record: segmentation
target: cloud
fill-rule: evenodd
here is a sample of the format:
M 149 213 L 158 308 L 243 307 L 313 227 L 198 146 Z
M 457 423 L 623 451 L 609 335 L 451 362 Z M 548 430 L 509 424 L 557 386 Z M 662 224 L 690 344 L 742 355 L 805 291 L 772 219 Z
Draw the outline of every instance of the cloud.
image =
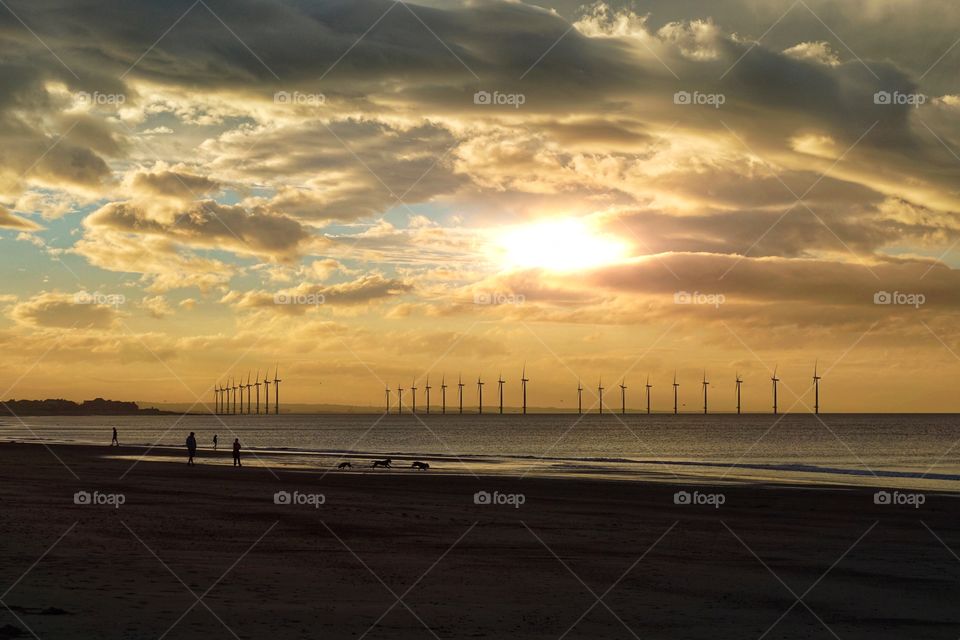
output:
M 0 206 L 0 227 L 5 228 L 17 229 L 25 231 L 34 231 L 42 228 L 35 223 L 27 219 L 15 215 L 6 209 Z
M 14 306 L 10 315 L 17 321 L 27 325 L 42 328 L 82 329 L 108 330 L 114 327 L 120 315 L 116 304 L 110 304 L 116 296 L 109 297 L 105 294 L 81 292 L 77 294 L 52 293 L 39 294 Z

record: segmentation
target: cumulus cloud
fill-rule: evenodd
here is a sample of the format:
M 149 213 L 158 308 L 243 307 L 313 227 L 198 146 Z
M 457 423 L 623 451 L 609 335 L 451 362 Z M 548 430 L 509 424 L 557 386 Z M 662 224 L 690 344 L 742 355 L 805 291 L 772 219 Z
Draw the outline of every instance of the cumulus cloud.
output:
M 82 292 L 71 294 L 51 292 L 37 295 L 30 299 L 14 305 L 10 315 L 18 322 L 39 328 L 88 329 L 106 330 L 114 327 L 119 317 L 118 304 L 116 295 Z

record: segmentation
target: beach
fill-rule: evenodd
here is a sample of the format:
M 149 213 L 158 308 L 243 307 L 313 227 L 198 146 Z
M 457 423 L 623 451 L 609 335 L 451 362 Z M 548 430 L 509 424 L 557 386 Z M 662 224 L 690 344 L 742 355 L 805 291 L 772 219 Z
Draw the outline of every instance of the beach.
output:
M 248 454 L 243 469 L 230 466 L 229 451 L 202 451 L 196 467 L 187 467 L 182 451 L 156 450 L 140 462 L 144 448 L 4 443 L 0 447 L 3 587 L 0 637 L 152 638 L 237 637 L 423 638 L 726 638 L 731 637 L 956 638 L 960 616 L 955 606 L 960 565 L 956 499 L 947 494 L 923 494 L 923 503 L 891 488 L 889 505 L 871 488 L 745 484 L 714 486 L 564 478 L 514 477 L 371 469 L 365 465 L 348 471 L 269 468 Z

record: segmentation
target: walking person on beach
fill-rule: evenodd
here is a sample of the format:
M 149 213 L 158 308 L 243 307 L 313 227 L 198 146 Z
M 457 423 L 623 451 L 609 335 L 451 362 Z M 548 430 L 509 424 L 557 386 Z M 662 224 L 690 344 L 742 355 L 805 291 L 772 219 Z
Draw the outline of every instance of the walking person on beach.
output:
M 216 433 L 213 437 L 213 446 L 214 450 L 217 450 L 218 442 L 218 436 Z
M 242 466 L 240 459 L 240 452 L 241 446 L 237 437 L 233 444 L 233 460 L 234 466 Z
M 188 452 L 188 462 L 187 464 L 191 466 L 194 465 L 194 457 L 196 453 L 197 443 L 194 432 L 190 432 L 190 433 L 186 440 L 186 445 Z
M 114 427 L 112 437 L 111 446 L 119 446 L 118 435 L 118 433 L 116 427 Z

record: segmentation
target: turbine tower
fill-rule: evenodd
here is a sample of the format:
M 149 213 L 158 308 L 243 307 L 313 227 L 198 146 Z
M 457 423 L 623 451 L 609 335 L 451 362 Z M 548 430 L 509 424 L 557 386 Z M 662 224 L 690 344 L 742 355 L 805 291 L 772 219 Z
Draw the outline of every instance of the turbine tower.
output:
M 259 415 L 260 413 L 260 395 L 259 391 L 261 384 L 259 377 L 259 368 L 254 379 L 255 379 L 254 387 L 255 387 L 257 395 L 256 404 L 256 414 Z
M 265 388 L 265 407 L 264 414 L 269 415 L 270 398 L 269 397 L 269 387 L 271 383 L 268 377 L 268 369 L 265 369 L 265 377 L 263 381 Z
M 581 381 L 578 378 L 578 386 L 577 390 L 578 394 L 578 415 L 582 415 L 582 393 L 583 389 Z
M 502 378 L 502 371 L 498 376 L 498 380 L 499 408 L 499 414 L 503 415 L 503 385 L 505 381 Z
M 389 414 L 390 408 L 390 390 L 388 384 L 385 387 L 385 406 L 386 408 L 385 413 Z
M 820 384 L 821 376 L 818 375 L 817 368 L 817 361 L 815 361 L 815 365 L 813 379 L 814 383 L 815 397 L 814 410 L 817 415 L 819 414 L 819 388 Z
M 445 401 L 445 397 L 447 385 L 445 383 L 445 374 L 442 378 L 441 388 L 442 396 L 442 414 L 446 415 L 445 414 L 446 405 Z
M 249 415 L 251 412 L 251 389 L 253 386 L 250 382 L 250 371 L 248 371 L 248 376 L 246 385 L 247 393 L 247 414 Z
M 598 381 L 599 403 L 599 412 L 602 416 L 603 410 L 603 392 L 604 388 L 602 386 L 602 377 Z
M 654 386 L 649 383 L 649 376 L 648 374 L 647 379 L 645 386 L 646 390 L 646 412 L 649 416 L 651 412 L 651 405 L 650 398 L 651 398 L 650 389 Z
M 677 375 L 675 370 L 675 373 L 673 382 L 674 394 L 674 415 L 678 414 L 678 387 L 680 386 L 677 380 Z
M 402 415 L 402 398 L 403 388 L 398 386 L 397 391 L 398 402 L 397 407 L 398 415 Z
M 275 376 L 273 381 L 274 385 L 275 397 L 275 415 L 279 415 L 279 383 L 282 381 L 277 377 L 278 373 L 278 364 L 275 369 Z
M 737 372 L 736 377 L 736 388 L 737 410 L 737 414 L 740 415 L 741 413 L 741 388 L 743 380 Z
M 478 385 L 478 414 L 482 414 L 483 405 L 482 402 L 482 388 L 485 383 L 482 382 L 480 376 L 478 376 L 477 387 Z
M 430 412 L 430 393 L 431 387 L 429 383 L 429 376 L 427 376 L 425 389 L 426 391 L 426 412 L 429 416 Z
M 703 378 L 702 385 L 703 383 L 704 405 L 704 415 L 708 415 L 708 388 L 709 382 L 706 378 L 705 369 L 704 371 Z
M 416 412 L 416 392 L 417 390 L 415 378 L 412 382 L 412 385 L 410 389 L 412 393 L 412 400 L 411 411 L 414 415 Z
M 236 400 L 237 400 L 236 394 L 238 387 L 235 380 L 232 380 L 232 398 L 233 406 L 232 413 L 235 414 L 237 413 L 237 404 Z
M 524 364 L 522 372 L 521 380 L 522 384 L 522 412 L 525 416 L 527 412 L 527 382 L 529 382 L 525 375 L 525 364 Z
M 772 383 L 773 399 L 773 414 L 776 415 L 778 414 L 778 398 L 777 391 L 778 383 L 780 380 L 777 376 L 777 366 L 775 366 L 775 369 L 771 378 Z
M 215 385 L 213 389 L 215 402 L 215 414 L 219 413 L 219 390 L 216 384 Z
M 625 392 L 627 388 L 624 384 L 624 380 L 622 379 L 619 385 L 621 398 L 621 414 L 625 416 Z
M 458 374 L 458 387 L 459 409 L 459 414 L 463 414 L 463 389 L 464 385 L 462 382 L 462 374 Z

